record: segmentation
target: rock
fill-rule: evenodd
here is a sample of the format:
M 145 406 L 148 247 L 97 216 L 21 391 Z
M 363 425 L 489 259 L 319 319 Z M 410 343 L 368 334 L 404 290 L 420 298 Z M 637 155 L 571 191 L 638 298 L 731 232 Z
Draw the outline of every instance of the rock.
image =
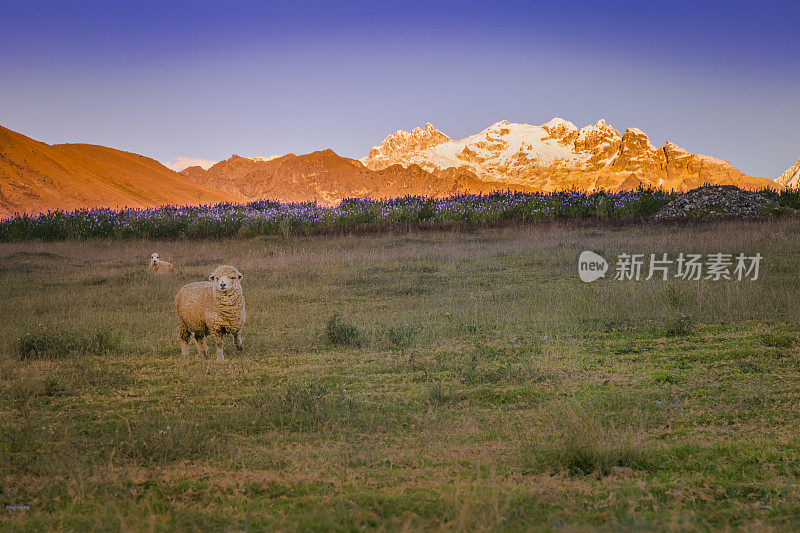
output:
M 662 208 L 655 216 L 655 220 L 686 219 L 744 218 L 755 218 L 778 214 L 797 214 L 796 210 L 778 205 L 776 195 L 768 191 L 753 191 L 743 190 L 731 185 L 700 187 L 681 195 Z

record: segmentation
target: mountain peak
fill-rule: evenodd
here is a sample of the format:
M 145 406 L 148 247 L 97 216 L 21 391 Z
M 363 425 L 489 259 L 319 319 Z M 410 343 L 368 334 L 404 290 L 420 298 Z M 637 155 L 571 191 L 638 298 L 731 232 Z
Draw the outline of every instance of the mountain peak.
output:
M 248 158 L 252 161 L 257 162 L 266 162 L 282 157 L 282 155 L 278 154 L 272 154 L 274 155 L 266 156 L 257 156 Z
M 665 146 L 665 148 L 669 150 L 677 153 L 680 152 L 684 153 L 688 153 L 688 151 L 676 144 L 671 142 L 672 141 L 666 141 Z
M 401 157 L 405 154 L 426 149 L 451 140 L 451 139 L 428 122 L 422 127 L 417 127 L 409 132 L 402 130 L 388 136 L 378 145 L 371 149 L 368 156 L 360 161 L 373 170 L 383 169 L 391 165 L 390 161 Z
M 555 117 L 546 123 L 541 125 L 540 127 L 547 131 L 552 137 L 567 140 L 572 138 L 577 133 L 578 129 L 575 124 L 559 117 Z
M 507 120 L 502 120 L 491 125 L 481 132 L 497 132 L 503 130 L 508 130 L 512 127 L 521 125 L 520 124 L 512 123 Z
M 606 132 L 615 134 L 615 136 L 621 137 L 618 131 L 613 127 L 608 124 L 605 120 L 601 118 L 593 125 L 589 125 L 585 126 L 578 131 L 583 133 L 585 136 L 594 132 Z
M 560 117 L 555 117 L 540 127 L 564 127 L 571 130 L 575 130 L 579 129 L 570 121 L 564 119 Z
M 607 123 L 604 119 L 600 119 L 593 125 L 587 125 L 579 130 L 575 144 L 577 148 L 584 150 L 591 150 L 601 145 L 615 144 L 623 139 L 618 131 Z
M 637 128 L 627 128 L 622 136 L 623 142 L 623 147 L 634 148 L 640 150 L 655 151 L 656 147 L 651 143 L 648 136 L 641 130 Z
M 779 183 L 788 187 L 794 187 L 792 188 L 800 187 L 800 159 L 798 159 L 794 166 L 791 167 L 779 177 L 776 181 Z

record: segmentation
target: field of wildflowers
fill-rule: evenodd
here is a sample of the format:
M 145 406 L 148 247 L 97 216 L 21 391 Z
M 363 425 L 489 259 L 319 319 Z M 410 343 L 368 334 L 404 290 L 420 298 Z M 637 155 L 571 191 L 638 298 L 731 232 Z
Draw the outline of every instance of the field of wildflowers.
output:
M 100 238 L 159 238 L 182 237 L 196 238 L 238 235 L 305 234 L 335 230 L 380 228 L 406 224 L 432 224 L 465 223 L 490 224 L 508 220 L 531 221 L 556 219 L 601 217 L 610 218 L 649 217 L 673 198 L 675 194 L 653 190 L 641 190 L 632 192 L 610 193 L 600 192 L 589 194 L 575 192 L 531 193 L 508 192 L 485 195 L 460 195 L 437 199 L 414 196 L 385 200 L 347 199 L 335 207 L 325 207 L 312 203 L 285 204 L 264 200 L 243 204 L 221 204 L 210 206 L 179 207 L 169 206 L 146 209 L 85 209 L 68 212 L 56 211 L 33 216 L 21 215 L 0 222 L 0 241 L 47 240 Z
M 438 199 L 414 196 L 391 199 L 345 199 L 336 207 L 326 207 L 313 203 L 296 203 L 284 204 L 266 199 L 244 204 L 221 203 L 216 205 L 176 207 L 172 206 L 144 209 L 84 209 L 67 212 L 55 211 L 33 216 L 23 215 L 0 221 L 0 242 L 103 238 L 199 238 L 233 236 L 310 234 L 335 231 L 366 230 L 420 224 L 430 225 L 467 224 L 489 225 L 505 221 L 532 221 L 597 218 L 603 219 L 648 218 L 681 194 L 651 189 L 641 189 L 636 191 L 613 193 L 604 192 L 584 193 L 569 191 L 542 193 L 501 192 L 485 195 L 462 194 Z M 800 205 L 800 193 L 791 190 L 779 192 L 765 191 L 779 204 L 797 209 Z

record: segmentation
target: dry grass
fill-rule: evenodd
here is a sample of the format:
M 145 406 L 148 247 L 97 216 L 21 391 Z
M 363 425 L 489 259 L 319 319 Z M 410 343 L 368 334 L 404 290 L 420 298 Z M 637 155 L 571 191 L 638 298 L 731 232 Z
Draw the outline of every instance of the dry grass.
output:
M 156 530 L 485 529 L 797 529 L 799 520 L 800 370 L 797 311 L 800 222 L 785 220 L 768 224 L 727 222 L 702 226 L 538 227 L 300 239 L 258 238 L 249 240 L 12 244 L 0 245 L 0 282 L 12 306 L 0 328 L 0 505 L 31 505 L 29 513 L 0 510 L 0 529 Z M 171 298 L 182 283 L 202 279 L 222 261 L 242 270 L 248 311 L 244 353 L 230 351 L 227 362 L 180 358 Z M 587 248 L 609 257 L 622 252 L 761 252 L 766 259 L 760 281 L 736 283 L 662 281 L 579 283 L 576 271 L 577 254 Z M 148 277 L 145 262 L 154 250 L 179 268 L 175 277 Z M 633 468 L 629 475 L 611 475 L 612 465 Z M 358 331 L 358 342 L 334 342 L 343 335 Z

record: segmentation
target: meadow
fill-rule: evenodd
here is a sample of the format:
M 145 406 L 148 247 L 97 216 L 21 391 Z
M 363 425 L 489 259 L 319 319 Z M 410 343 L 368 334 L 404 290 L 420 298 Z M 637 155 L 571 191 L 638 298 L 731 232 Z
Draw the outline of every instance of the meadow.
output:
M 53 530 L 218 531 L 437 530 L 797 530 L 800 526 L 800 356 L 798 319 L 800 220 L 789 218 L 764 221 L 724 221 L 690 224 L 553 222 L 486 228 L 419 229 L 377 234 L 302 236 L 291 232 L 198 239 L 146 238 L 0 243 L 0 280 L 6 312 L 0 324 L 0 525 L 3 531 Z M 235 352 L 228 337 L 225 363 L 180 355 L 172 298 L 182 284 L 203 279 L 221 262 L 241 269 L 248 313 L 243 352 Z M 593 250 L 608 258 L 621 253 L 760 253 L 765 258 L 757 281 L 578 281 L 576 262 L 581 250 Z M 153 250 L 177 266 L 176 276 L 151 277 L 146 268 Z M 30 510 L 7 510 L 8 505 L 29 506 Z

